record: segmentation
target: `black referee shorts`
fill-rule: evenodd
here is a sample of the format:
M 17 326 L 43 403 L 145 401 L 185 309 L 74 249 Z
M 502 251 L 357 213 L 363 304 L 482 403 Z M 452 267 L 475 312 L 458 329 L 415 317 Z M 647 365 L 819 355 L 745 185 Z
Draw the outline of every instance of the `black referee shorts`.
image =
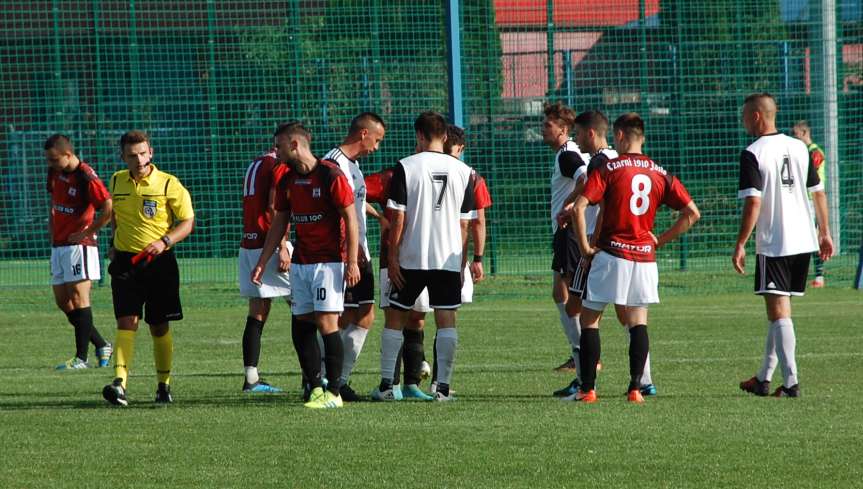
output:
M 551 266 L 552 270 L 564 276 L 572 276 L 575 272 L 581 257 L 576 238 L 571 226 L 558 228 L 554 235 L 552 244 L 553 252 L 552 264 Z
M 151 325 L 180 320 L 183 316 L 179 293 L 179 271 L 176 258 L 172 250 L 168 250 L 155 258 L 146 266 L 132 266 L 131 259 L 135 254 L 117 251 L 108 269 L 112 278 L 111 285 L 115 317 L 136 316 Z
M 804 296 L 811 256 L 810 252 L 795 255 L 776 257 L 771 257 L 759 254 L 756 255 L 756 265 L 754 291 L 759 295 L 771 294 L 789 296 Z
M 371 261 L 367 261 L 360 268 L 360 280 L 355 286 L 346 288 L 344 296 L 344 307 L 354 309 L 359 307 L 364 304 L 374 304 L 374 297 L 375 293 L 374 282 L 374 271 Z
M 458 309 L 461 305 L 461 297 L 462 279 L 461 272 L 457 272 L 445 270 L 416 270 L 400 268 L 405 282 L 404 288 L 396 289 L 395 284 L 391 284 L 389 296 L 390 307 L 403 311 L 410 310 L 423 290 L 428 288 L 429 306 L 433 309 Z

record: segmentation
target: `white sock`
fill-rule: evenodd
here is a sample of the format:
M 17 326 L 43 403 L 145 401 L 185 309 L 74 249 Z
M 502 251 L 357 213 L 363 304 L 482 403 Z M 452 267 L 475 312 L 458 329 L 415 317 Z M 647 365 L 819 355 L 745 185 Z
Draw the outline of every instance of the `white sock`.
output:
M 646 359 L 642 376 L 640 381 L 643 386 L 649 385 L 653 383 L 651 374 L 650 365 L 650 353 L 648 352 Z
M 581 334 L 580 327 L 580 314 L 576 314 L 575 316 L 569 317 L 568 332 L 568 338 L 572 346 L 572 357 L 574 361 L 576 370 L 576 376 L 580 381 L 581 377 L 580 352 L 580 338 Z
M 791 387 L 798 384 L 795 354 L 796 346 L 796 336 L 791 318 L 782 318 L 774 322 L 776 333 L 774 339 L 779 362 L 782 368 L 785 387 Z
M 259 381 L 259 376 L 257 367 L 251 366 L 244 367 L 245 371 L 245 376 L 247 384 L 253 384 Z
M 574 321 L 566 312 L 565 303 L 556 303 L 559 313 L 559 318 L 563 331 L 569 342 L 573 353 L 573 358 L 575 358 L 575 350 L 579 349 L 580 341 L 580 327 L 578 321 Z
M 344 354 L 342 372 L 340 379 L 341 385 L 346 385 L 349 379 L 357 359 L 360 354 L 369 330 L 355 324 L 351 324 L 342 332 L 342 337 L 344 348 Z
M 394 377 L 396 362 L 403 343 L 403 331 L 384 328 L 382 332 L 381 341 L 381 356 L 380 360 L 381 370 L 381 378 L 392 381 Z
M 762 365 L 756 376 L 759 381 L 770 381 L 777 365 L 778 358 L 777 358 L 775 338 L 777 328 L 776 323 L 770 322 L 772 323 L 768 323 L 768 329 L 763 360 Z
M 454 328 L 446 328 L 438 329 L 437 334 L 437 355 L 436 360 L 438 367 L 437 383 L 450 384 L 453 371 L 458 340 L 457 330 Z
M 325 354 L 325 349 L 323 340 L 321 335 L 319 331 L 316 334 L 316 336 L 318 345 L 321 356 L 321 373 L 322 379 L 326 379 L 326 375 Z

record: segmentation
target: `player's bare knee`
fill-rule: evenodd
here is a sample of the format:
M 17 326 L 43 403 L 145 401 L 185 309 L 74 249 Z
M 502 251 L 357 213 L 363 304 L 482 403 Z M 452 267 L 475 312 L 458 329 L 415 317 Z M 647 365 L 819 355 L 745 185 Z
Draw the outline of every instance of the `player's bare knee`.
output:
M 150 332 L 152 337 L 158 338 L 163 336 L 169 332 L 169 323 L 166 322 L 162 323 L 153 324 L 149 325 Z
M 581 313 L 582 309 L 582 304 L 581 299 L 577 297 L 573 294 L 571 294 L 566 303 L 566 312 L 568 316 L 572 317 Z
M 117 330 L 133 331 L 137 331 L 138 329 L 139 318 L 136 316 L 124 316 L 117 319 Z
M 357 316 L 353 323 L 362 328 L 367 329 L 371 329 L 372 325 L 373 325 L 375 316 L 373 304 L 361 304 L 357 311 Z
M 271 299 L 261 298 L 249 298 L 249 311 L 248 316 L 265 323 L 271 309 Z
M 454 328 L 456 324 L 456 310 L 452 309 L 436 309 L 434 314 L 435 316 L 436 327 L 439 329 Z

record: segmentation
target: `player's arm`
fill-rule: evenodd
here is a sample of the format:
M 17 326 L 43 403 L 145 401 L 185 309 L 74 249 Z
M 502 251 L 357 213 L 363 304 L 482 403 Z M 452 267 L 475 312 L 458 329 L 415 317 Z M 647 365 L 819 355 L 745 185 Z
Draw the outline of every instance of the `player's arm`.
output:
M 467 183 L 460 210 L 460 224 L 462 243 L 462 260 L 460 269 L 462 273 L 467 265 L 467 253 L 470 221 L 477 217 L 476 192 L 477 179 L 476 172 L 471 170 Z
M 372 217 L 378 220 L 381 230 L 386 230 L 389 226 L 389 222 L 384 213 L 379 211 L 373 206 L 370 203 L 366 202 L 365 210 L 367 215 Z
M 575 235 L 582 257 L 589 259 L 598 251 L 588 241 L 586 230 L 586 210 L 590 203 L 584 195 L 580 195 L 576 200 L 574 204 L 574 213 Z
M 291 256 L 291 252 L 288 243 L 290 239 L 290 220 L 288 220 L 283 236 L 279 243 L 279 259 L 278 270 L 282 273 L 288 272 L 290 268 Z M 273 178 L 272 184 L 269 191 L 267 209 L 267 213 L 271 216 L 275 216 L 276 212 L 276 198 L 279 191 L 278 182 L 277 178 Z M 277 175 L 274 167 L 273 172 L 273 176 Z
M 605 201 L 598 203 L 599 209 L 596 220 L 593 233 L 590 237 L 590 243 L 591 247 L 596 247 L 602 226 L 603 221 L 605 212 Z
M 740 225 L 734 251 L 732 257 L 732 263 L 734 268 L 738 273 L 743 274 L 745 269 L 745 245 L 754 230 L 760 212 L 762 191 L 764 186 L 763 179 L 757 160 L 751 152 L 744 150 L 740 157 L 740 166 L 738 198 L 743 198 L 744 202 Z
M 678 218 L 669 229 L 659 235 L 656 239 L 656 248 L 659 249 L 667 243 L 672 241 L 682 234 L 689 230 L 700 218 L 700 212 L 694 201 L 690 201 L 686 206 L 680 209 Z
M 97 208 L 98 216 L 91 224 L 80 231 L 70 234 L 69 241 L 74 243 L 78 243 L 84 240 L 88 237 L 97 235 L 101 228 L 111 222 L 113 217 L 113 212 L 112 199 L 108 198 L 102 202 L 100 206 Z
M 345 280 L 348 287 L 352 287 L 358 283 L 360 278 L 360 274 L 358 264 L 358 222 L 354 205 L 352 201 L 348 206 L 339 208 L 338 211 L 346 225 L 346 230 L 347 252 L 348 258 L 345 276 Z
M 826 261 L 834 254 L 834 248 L 829 228 L 828 209 L 826 194 L 824 190 L 824 184 L 819 173 L 819 168 L 823 167 L 823 154 L 819 151 L 810 159 L 807 178 L 807 188 L 810 193 L 815 211 L 818 228 L 819 255 L 822 260 Z
M 399 289 L 404 286 L 404 279 L 401 273 L 399 259 L 399 250 L 404 232 L 405 212 L 393 209 L 390 210 L 391 214 L 388 253 L 387 265 L 388 271 L 388 275 L 392 283 Z
M 482 264 L 482 260 L 484 252 L 486 237 L 486 228 L 485 209 L 477 209 L 476 219 L 470 221 L 470 232 L 473 242 L 474 256 L 470 266 L 470 271 L 474 281 L 479 283 L 484 277 L 484 272 Z
M 257 263 L 252 271 L 250 279 L 253 284 L 261 285 L 261 280 L 266 264 L 275 252 L 276 249 L 283 240 L 289 227 L 290 215 L 290 210 L 277 210 L 273 218 Z

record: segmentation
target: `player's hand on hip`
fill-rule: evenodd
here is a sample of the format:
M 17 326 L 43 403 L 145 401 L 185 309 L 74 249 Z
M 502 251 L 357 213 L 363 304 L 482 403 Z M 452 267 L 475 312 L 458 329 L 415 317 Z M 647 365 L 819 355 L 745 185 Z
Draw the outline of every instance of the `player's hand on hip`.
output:
M 732 257 L 732 263 L 735 270 L 740 274 L 745 274 L 745 258 L 746 254 L 745 247 L 740 245 L 736 245 L 734 253 Z
M 484 272 L 482 262 L 477 262 L 475 261 L 470 263 L 469 268 L 471 274 L 474 282 L 480 282 L 484 277 Z
M 285 273 L 290 270 L 291 262 L 291 254 L 287 247 L 282 247 L 279 251 L 279 260 L 278 269 L 280 273 Z
M 352 287 L 356 285 L 360 280 L 360 274 L 359 267 L 357 262 L 348 262 L 346 269 L 345 280 L 348 287 Z
M 568 204 L 562 208 L 557 215 L 556 218 L 559 227 L 567 227 L 570 221 L 570 217 L 572 212 L 573 204 Z
M 161 254 L 167 249 L 167 245 L 160 239 L 150 243 L 148 246 L 141 250 L 146 252 L 151 255 L 156 256 Z
M 379 218 L 380 231 L 383 233 L 387 231 L 390 227 L 390 222 L 387 218 L 382 215 Z
M 654 244 L 655 249 L 659 249 L 661 245 L 660 244 L 658 237 L 652 232 L 649 231 L 649 234 Z
M 833 243 L 832 238 L 829 234 L 824 234 L 826 235 L 819 236 L 819 256 L 823 261 L 827 261 L 834 255 L 835 251 Z
M 250 281 L 257 286 L 262 286 L 262 279 L 264 268 L 264 266 L 258 263 L 252 271 L 250 275 Z
M 73 243 L 79 243 L 83 241 L 88 238 L 94 238 L 94 235 L 86 232 L 86 229 L 81 231 L 75 232 L 69 235 L 69 241 Z

